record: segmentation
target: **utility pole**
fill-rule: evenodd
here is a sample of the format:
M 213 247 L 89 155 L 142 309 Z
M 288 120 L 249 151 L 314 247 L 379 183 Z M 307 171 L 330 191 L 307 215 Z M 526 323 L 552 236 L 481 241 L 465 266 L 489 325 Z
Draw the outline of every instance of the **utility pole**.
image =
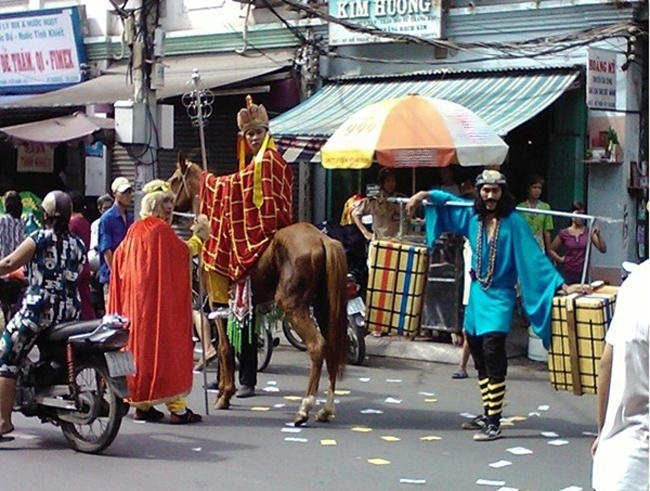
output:
M 156 63 L 158 56 L 162 56 L 163 47 L 155 45 L 159 8 L 159 0 L 134 0 L 135 16 L 134 26 L 136 31 L 135 41 L 133 47 L 133 102 L 144 104 L 144 116 L 140 122 L 144 127 L 144 134 L 147 142 L 141 151 L 135 150 L 136 154 L 132 155 L 135 159 L 135 180 L 134 187 L 136 212 L 140 209 L 143 185 L 156 177 L 157 152 L 159 145 L 157 127 L 157 107 L 156 88 L 160 82 L 154 70 L 160 65 Z

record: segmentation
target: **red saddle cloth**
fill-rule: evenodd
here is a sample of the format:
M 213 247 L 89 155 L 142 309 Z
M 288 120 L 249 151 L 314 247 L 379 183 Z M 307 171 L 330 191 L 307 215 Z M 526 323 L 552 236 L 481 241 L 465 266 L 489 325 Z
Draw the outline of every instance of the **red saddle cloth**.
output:
M 239 172 L 223 176 L 216 176 L 208 172 L 202 172 L 200 187 L 200 213 L 207 215 L 210 225 L 210 236 L 205 243 L 203 251 L 203 261 L 207 268 L 227 277 L 236 282 L 250 271 L 271 241 L 275 233 L 292 222 L 292 196 L 293 174 L 289 166 L 276 150 L 269 149 L 264 152 L 262 160 L 258 163 L 251 162 Z M 258 206 L 254 201 L 255 189 L 256 166 L 260 166 L 257 172 L 259 182 L 258 195 L 261 201 Z

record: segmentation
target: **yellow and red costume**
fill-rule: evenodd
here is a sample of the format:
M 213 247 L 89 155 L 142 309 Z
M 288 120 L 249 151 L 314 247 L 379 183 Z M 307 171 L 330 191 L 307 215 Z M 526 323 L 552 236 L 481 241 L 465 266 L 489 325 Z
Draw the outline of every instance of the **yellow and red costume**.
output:
M 254 265 L 279 229 L 291 224 L 292 220 L 292 191 L 293 175 L 290 168 L 276 149 L 267 148 L 261 155 L 259 162 L 256 158 L 239 172 L 224 176 L 216 176 L 208 172 L 202 174 L 200 195 L 202 196 L 200 213 L 207 216 L 210 224 L 211 232 L 204 246 L 203 259 L 207 268 L 227 277 L 234 282 L 242 278 Z
M 203 259 L 205 269 L 209 272 L 207 280 L 208 292 L 213 301 L 225 301 L 229 283 L 238 282 L 248 274 L 271 241 L 278 230 L 292 223 L 292 196 L 293 174 L 289 166 L 275 147 L 272 139 L 267 131 L 261 148 L 248 164 L 244 165 L 245 151 L 243 135 L 250 127 L 268 127 L 268 117 L 263 106 L 253 104 L 249 95 L 246 109 L 242 109 L 238 115 L 238 124 L 241 131 L 239 146 L 240 172 L 223 176 L 216 176 L 208 172 L 202 173 L 200 185 L 200 213 L 207 216 L 210 224 L 210 235 L 204 244 Z

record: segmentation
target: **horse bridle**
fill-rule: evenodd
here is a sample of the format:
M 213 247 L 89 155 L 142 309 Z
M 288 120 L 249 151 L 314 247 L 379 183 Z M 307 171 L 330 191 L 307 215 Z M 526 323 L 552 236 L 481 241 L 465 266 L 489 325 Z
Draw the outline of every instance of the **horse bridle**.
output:
M 187 174 L 192 164 L 187 162 L 185 169 L 181 174 L 181 183 L 184 190 L 191 202 L 193 203 L 193 198 L 190 194 L 189 188 L 187 184 Z M 174 202 L 176 203 L 178 199 L 181 189 L 179 188 L 174 195 Z

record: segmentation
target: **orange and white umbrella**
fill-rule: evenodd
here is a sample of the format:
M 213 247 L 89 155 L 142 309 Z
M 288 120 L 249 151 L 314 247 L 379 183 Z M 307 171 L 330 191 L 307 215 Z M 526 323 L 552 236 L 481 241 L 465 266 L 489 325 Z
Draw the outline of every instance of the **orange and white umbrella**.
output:
M 361 169 L 370 167 L 375 156 L 380 164 L 389 167 L 442 167 L 453 164 L 464 166 L 497 166 L 502 164 L 508 152 L 508 146 L 479 116 L 463 106 L 449 101 L 415 95 L 385 100 L 366 107 L 353 114 L 338 128 L 321 149 L 321 162 L 324 167 L 330 169 Z

